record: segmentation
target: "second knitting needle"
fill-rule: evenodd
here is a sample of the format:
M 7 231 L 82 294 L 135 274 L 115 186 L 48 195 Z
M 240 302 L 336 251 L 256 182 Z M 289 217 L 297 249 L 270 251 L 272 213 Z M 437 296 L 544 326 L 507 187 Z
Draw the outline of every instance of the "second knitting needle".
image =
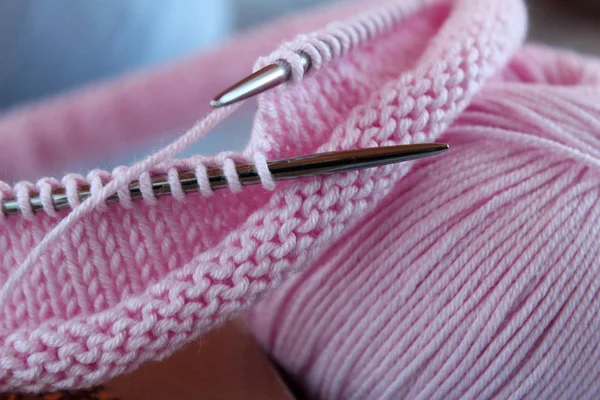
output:
M 232 104 L 251 97 L 277 86 L 289 80 L 291 76 L 291 67 L 286 61 L 280 60 L 261 69 L 241 80 L 217 95 L 209 104 L 214 108 L 221 107 Z M 310 70 L 312 62 L 309 56 L 303 52 L 298 52 L 304 72 Z

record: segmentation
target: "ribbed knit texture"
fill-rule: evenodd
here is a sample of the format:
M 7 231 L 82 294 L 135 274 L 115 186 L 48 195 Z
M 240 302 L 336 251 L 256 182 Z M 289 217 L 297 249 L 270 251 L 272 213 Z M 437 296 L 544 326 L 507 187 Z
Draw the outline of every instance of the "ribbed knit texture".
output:
M 0 389 L 32 390 L 89 386 L 136 367 L 145 360 L 164 358 L 190 340 L 255 305 L 247 319 L 260 342 L 314 398 L 595 398 L 599 380 L 598 289 L 600 284 L 598 248 L 600 128 L 599 62 L 541 47 L 520 47 L 525 33 L 525 9 L 520 0 L 412 1 L 360 2 L 296 17 L 239 39 L 203 58 L 14 112 L 0 120 L 0 143 L 3 149 L 20 149 L 19 155 L 0 160 L 6 175 L 60 165 L 65 155 L 84 156 L 95 150 L 136 143 L 147 128 L 150 136 L 189 121 L 214 90 L 231 82 L 258 51 L 267 52 L 279 27 L 285 35 L 316 29 L 337 18 L 350 19 L 291 41 L 256 63 L 255 68 L 280 57 L 292 63 L 295 82 L 262 95 L 250 143 L 245 153 L 176 161 L 172 156 L 231 113 L 232 109 L 211 113 L 178 141 L 132 167 L 62 179 L 70 194 L 79 182 L 92 182 L 94 197 L 80 204 L 72 195 L 73 212 L 54 214 L 49 203 L 42 214 L 6 219 L 0 225 L 1 282 L 0 301 Z M 276 185 L 276 191 L 264 166 L 265 160 L 320 151 L 435 141 L 450 142 L 452 152 L 423 161 Z M 211 194 L 205 184 L 198 195 L 183 196 L 175 185 L 178 168 L 195 169 L 201 182 L 206 165 L 223 165 L 233 190 Z M 133 203 L 121 188 L 132 178 L 146 179 L 158 170 L 170 172 L 177 196 L 156 201 L 148 191 L 144 201 Z M 264 187 L 240 188 L 231 170 L 233 160 L 251 160 L 260 169 Z M 2 185 L 2 196 L 16 196 L 26 209 L 28 195 L 62 183 L 46 179 L 34 184 Z M 312 73 L 304 77 L 294 52 L 304 50 L 316 61 Z M 121 205 L 105 206 L 102 200 L 116 190 L 121 196 Z M 35 159 L 38 164 L 24 167 L 18 160 Z M 107 139 L 98 145 L 94 134 Z

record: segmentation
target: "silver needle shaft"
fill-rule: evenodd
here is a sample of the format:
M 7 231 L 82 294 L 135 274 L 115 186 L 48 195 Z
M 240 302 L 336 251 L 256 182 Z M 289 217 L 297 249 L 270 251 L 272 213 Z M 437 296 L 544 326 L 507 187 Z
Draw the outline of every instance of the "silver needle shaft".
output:
M 407 161 L 438 154 L 445 151 L 450 147 L 446 144 L 432 143 L 371 148 L 316 154 L 267 162 L 267 164 L 272 176 L 275 181 L 352 171 Z M 236 170 L 242 185 L 251 185 L 260 183 L 260 177 L 253 163 L 246 163 L 236 165 Z M 167 175 L 157 175 L 152 178 L 152 189 L 156 197 L 171 195 L 171 188 Z M 218 167 L 207 168 L 208 177 L 211 188 L 215 190 L 227 187 L 228 183 L 222 169 Z M 184 193 L 189 193 L 199 191 L 198 181 L 194 172 L 181 172 L 178 177 Z M 71 208 L 64 188 L 52 192 L 52 201 L 55 209 L 60 210 Z M 17 199 L 7 199 L 2 204 L 2 212 L 6 215 L 12 215 L 21 213 Z M 143 197 L 139 181 L 133 181 L 129 186 L 129 191 L 132 199 L 139 199 Z M 39 196 L 32 196 L 29 201 L 33 211 L 43 211 L 43 206 Z M 78 190 L 79 198 L 83 200 L 91 196 L 91 187 L 82 185 Z M 118 202 L 119 197 L 115 194 L 106 199 L 108 203 Z

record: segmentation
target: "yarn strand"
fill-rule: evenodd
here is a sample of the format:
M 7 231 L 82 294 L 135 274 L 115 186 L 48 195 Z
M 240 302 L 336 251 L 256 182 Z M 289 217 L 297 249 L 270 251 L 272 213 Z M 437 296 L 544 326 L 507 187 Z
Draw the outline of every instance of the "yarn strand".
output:
M 97 193 L 85 200 L 65 218 L 59 222 L 27 256 L 21 265 L 13 271 L 0 290 L 0 311 L 5 305 L 7 300 L 14 288 L 22 282 L 24 276 L 34 268 L 39 257 L 47 250 L 49 245 L 86 215 L 93 211 L 95 207 L 101 204 L 110 196 L 152 167 L 171 158 L 185 149 L 218 125 L 240 107 L 243 102 L 234 105 L 211 111 L 207 116 L 200 120 L 188 131 L 169 145 L 135 164 L 115 177 Z

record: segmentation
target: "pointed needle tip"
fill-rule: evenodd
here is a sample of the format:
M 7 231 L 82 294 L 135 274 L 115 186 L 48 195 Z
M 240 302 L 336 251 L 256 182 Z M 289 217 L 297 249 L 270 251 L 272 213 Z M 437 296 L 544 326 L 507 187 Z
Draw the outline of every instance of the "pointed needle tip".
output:
M 213 107 L 220 107 L 232 104 L 248 98 L 252 97 L 277 86 L 289 80 L 291 74 L 289 65 L 283 62 L 279 62 L 266 66 L 246 77 L 216 96 L 209 104 Z
M 418 152 L 422 154 L 423 157 L 427 157 L 426 156 L 439 154 L 449 150 L 449 145 L 444 143 L 425 143 L 427 144 L 417 145 L 419 149 Z

